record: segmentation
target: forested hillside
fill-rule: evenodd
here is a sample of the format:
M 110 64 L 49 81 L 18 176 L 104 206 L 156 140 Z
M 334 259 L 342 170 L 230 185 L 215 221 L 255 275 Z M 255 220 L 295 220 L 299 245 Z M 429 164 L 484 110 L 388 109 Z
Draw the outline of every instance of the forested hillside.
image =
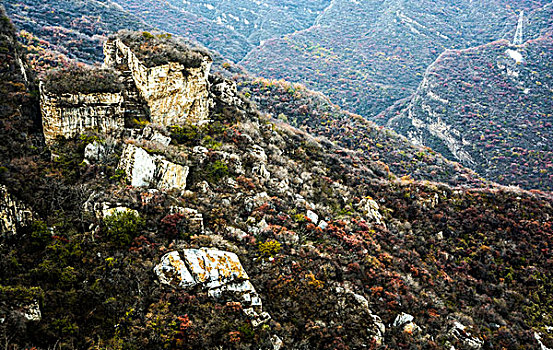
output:
M 417 143 L 426 145 L 452 159 L 460 162 L 476 171 L 486 178 L 505 184 L 516 184 L 526 188 L 553 190 L 553 41 L 550 36 L 526 42 L 523 46 L 512 46 L 506 41 L 500 41 L 470 49 L 446 51 L 427 71 L 417 92 L 401 111 L 389 111 L 381 116 L 383 121 L 388 120 L 388 125 Z
M 453 349 L 547 349 L 552 347 L 553 211 L 551 193 L 504 187 L 483 180 L 431 150 L 411 145 L 406 139 L 339 108 L 322 95 L 288 82 L 251 78 L 229 63 L 219 65 L 225 75 L 210 71 L 214 55 L 170 34 L 153 31 L 121 32 L 104 37 L 103 66 L 79 64 L 68 59 L 55 69 L 48 69 L 58 58 L 37 64 L 37 51 L 45 45 L 36 36 L 22 36 L 42 74 L 31 70 L 12 24 L 0 5 L 0 135 L 2 139 L 0 161 L 0 338 L 7 349 Z M 513 62 L 513 53 L 505 57 L 503 41 L 479 48 L 480 57 L 504 53 L 496 66 L 485 65 L 486 76 L 517 76 L 526 88 L 540 90 L 548 82 Z M 516 50 L 528 61 L 541 62 L 550 42 L 538 40 Z M 423 181 L 434 178 L 448 183 Z
M 548 1 L 517 2 L 515 6 L 507 1 L 496 0 L 483 2 L 465 1 L 354 1 L 336 0 L 318 19 L 315 26 L 306 30 L 271 40 L 252 51 L 241 63 L 256 74 L 266 77 L 305 83 L 308 87 L 325 93 L 336 103 L 347 109 L 367 117 L 374 116 L 398 100 L 409 96 L 415 91 L 427 67 L 446 49 L 464 49 L 504 38 L 511 39 L 514 34 L 519 10 L 525 9 L 529 13 L 540 10 Z

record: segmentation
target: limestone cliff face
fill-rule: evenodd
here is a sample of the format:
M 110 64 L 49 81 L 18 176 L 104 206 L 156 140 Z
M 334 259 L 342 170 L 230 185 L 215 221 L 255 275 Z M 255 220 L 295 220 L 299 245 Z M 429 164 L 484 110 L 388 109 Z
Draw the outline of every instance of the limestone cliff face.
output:
M 199 122 L 207 119 L 211 103 L 209 96 L 209 88 L 208 75 L 213 60 L 206 56 L 198 68 L 186 67 L 179 63 L 175 62 L 153 67 L 146 67 L 131 50 L 128 46 L 118 39 L 106 41 L 104 48 L 105 60 L 105 66 L 117 68 L 123 66 L 127 66 L 141 96 L 146 102 L 149 108 L 152 122 L 164 125 L 181 124 L 185 122 Z
M 68 138 L 76 136 L 86 130 L 96 130 L 103 133 L 108 133 L 124 126 L 124 103 L 122 93 L 105 93 L 83 94 L 79 93 L 58 95 L 50 94 L 43 89 L 41 84 L 40 94 L 41 100 L 40 106 L 42 114 L 42 122 L 45 139 L 47 144 L 52 144 L 56 137 L 61 136 Z
M 157 155 L 151 155 L 142 148 L 129 144 L 124 149 L 119 166 L 120 169 L 124 170 L 132 186 L 141 187 L 154 187 L 163 190 L 178 189 L 185 190 L 189 168 L 185 166 L 170 162 L 161 156 Z
M 0 185 L 0 236 L 12 234 L 16 234 L 18 228 L 29 225 L 32 221 L 34 216 L 31 210 L 27 208 L 24 204 L 12 197 L 5 186 Z

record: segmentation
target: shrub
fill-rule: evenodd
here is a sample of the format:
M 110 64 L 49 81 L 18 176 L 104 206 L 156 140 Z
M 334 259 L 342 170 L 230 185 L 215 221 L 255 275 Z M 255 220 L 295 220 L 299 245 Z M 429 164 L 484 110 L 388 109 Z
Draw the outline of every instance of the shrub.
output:
M 52 237 L 51 233 L 46 224 L 42 221 L 39 220 L 32 223 L 30 229 L 30 241 L 31 245 L 35 248 L 44 248 L 51 239 Z
M 176 125 L 170 126 L 171 137 L 176 143 L 190 146 L 194 145 L 200 141 L 202 137 L 202 132 L 201 128 L 195 125 L 190 124 L 186 124 L 181 126 Z
M 278 253 L 279 253 L 281 249 L 281 245 L 278 241 L 274 240 L 269 240 L 265 242 L 260 242 L 258 245 L 258 250 L 261 256 L 266 257 L 272 257 Z
M 161 224 L 163 225 L 165 234 L 170 238 L 182 238 L 189 235 L 185 232 L 186 228 L 185 216 L 179 212 L 175 214 L 170 214 L 166 216 L 161 220 Z
M 174 38 L 169 34 L 154 34 L 147 32 L 141 32 L 121 31 L 116 36 L 127 45 L 144 65 L 148 67 L 153 67 L 173 62 L 177 62 L 182 64 L 186 67 L 196 68 L 200 66 L 205 56 L 209 56 L 207 52 L 192 46 L 180 39 Z
M 111 69 L 89 67 L 82 65 L 74 65 L 63 69 L 51 71 L 47 74 L 44 83 L 44 88 L 47 92 L 55 94 L 74 93 L 78 92 L 83 94 L 100 93 L 114 93 L 121 92 L 123 87 L 119 80 L 118 73 Z
M 0 286 L 0 303 L 5 302 L 12 304 L 27 304 L 36 301 L 42 302 L 44 295 L 44 291 L 39 287 L 17 286 Z
M 116 212 L 113 215 L 105 217 L 103 221 L 105 228 L 106 237 L 115 244 L 121 246 L 129 245 L 135 237 L 138 237 L 146 222 L 139 215 L 131 211 Z
M 220 160 L 216 160 L 208 165 L 205 171 L 204 176 L 207 181 L 211 183 L 217 183 L 223 178 L 229 175 L 228 165 Z

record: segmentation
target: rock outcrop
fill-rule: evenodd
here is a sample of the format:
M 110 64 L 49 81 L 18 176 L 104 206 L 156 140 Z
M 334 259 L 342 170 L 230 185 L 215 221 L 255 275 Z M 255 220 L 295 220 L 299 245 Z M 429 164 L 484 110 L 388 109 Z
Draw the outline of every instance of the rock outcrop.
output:
M 213 60 L 206 55 L 199 67 L 186 67 L 181 63 L 173 62 L 153 67 L 148 67 L 141 62 L 128 46 L 118 39 L 109 39 L 104 46 L 105 61 L 104 65 L 108 67 L 126 67 L 130 72 L 141 96 L 148 105 L 152 122 L 164 125 L 181 124 L 185 122 L 199 122 L 208 118 L 211 101 L 209 97 L 209 89 L 208 74 Z
M 132 144 L 127 144 L 124 150 L 119 164 L 119 168 L 124 170 L 133 187 L 154 187 L 162 190 L 179 189 L 184 190 L 186 186 L 186 181 L 189 171 L 189 167 L 167 161 L 164 157 L 157 155 L 151 155 L 145 150 Z
M 74 137 L 86 130 L 93 130 L 104 133 L 108 133 L 120 128 L 123 128 L 125 124 L 124 115 L 124 101 L 122 93 L 104 93 L 82 94 L 78 92 L 71 94 L 56 95 L 47 92 L 43 89 L 41 84 L 40 94 L 41 98 L 40 107 L 42 114 L 42 120 L 44 136 L 47 144 L 52 144 L 57 137 L 61 136 L 67 138 Z
M 421 331 L 420 327 L 414 322 L 414 318 L 412 315 L 405 313 L 400 313 L 395 319 L 392 325 L 392 327 L 396 328 L 400 328 L 404 333 L 407 333 L 412 334 L 412 333 Z
M 176 251 L 165 254 L 154 270 L 161 283 L 188 290 L 198 286 L 207 291 L 210 296 L 218 300 L 230 297 L 232 301 L 241 303 L 245 314 L 251 319 L 252 325 L 256 327 L 270 319 L 269 314 L 262 311 L 262 302 L 254 287 L 251 283 L 236 254 L 211 248 L 202 248 L 200 249 L 184 249 L 181 255 Z
M 379 210 L 378 203 L 371 198 L 367 197 L 361 200 L 358 205 L 359 210 L 365 214 L 367 220 L 374 223 L 378 225 L 385 225 L 383 218 Z
M 29 225 L 34 218 L 34 213 L 22 203 L 12 197 L 5 186 L 0 185 L 0 236 L 13 235 L 17 233 L 17 229 Z

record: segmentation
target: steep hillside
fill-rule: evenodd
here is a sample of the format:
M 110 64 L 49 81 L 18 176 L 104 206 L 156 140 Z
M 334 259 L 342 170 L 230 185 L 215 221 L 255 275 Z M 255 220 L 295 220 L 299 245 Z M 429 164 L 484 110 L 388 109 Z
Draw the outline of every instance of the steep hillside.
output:
M 25 178 L 28 167 L 39 159 L 37 149 L 43 142 L 38 110 L 37 87 L 34 81 L 34 73 L 30 70 L 23 50 L 17 41 L 15 34 L 15 28 L 7 16 L 4 8 L 0 4 L 0 63 L 0 137 L 2 141 L 0 145 L 0 183 L 7 185 L 13 190 L 21 193 L 28 189 L 22 182 Z
M 514 33 L 519 9 L 524 8 L 531 12 L 549 1 L 518 3 L 511 6 L 509 1 L 425 1 L 356 1 L 337 0 L 318 18 L 316 25 L 306 30 L 268 41 L 251 52 L 241 63 L 248 69 L 261 76 L 303 83 L 315 90 L 324 92 L 336 103 L 347 109 L 368 117 L 374 116 L 399 99 L 407 97 L 415 91 L 426 69 L 445 49 L 464 48 L 487 43 L 502 38 L 511 38 Z
M 4 0 L 4 4 L 8 13 L 19 30 L 24 30 L 34 35 L 41 40 L 46 41 L 43 45 L 69 57 L 90 63 L 102 60 L 102 40 L 108 35 L 121 29 L 149 30 L 154 27 L 145 23 L 139 18 L 125 11 L 114 2 L 107 0 L 95 0 L 87 1 L 67 0 L 61 1 L 47 0 L 43 1 L 35 0 L 18 1 L 14 0 Z
M 243 93 L 250 97 L 263 112 L 268 113 L 274 118 L 283 121 L 301 129 L 313 135 L 324 137 L 342 147 L 356 151 L 366 161 L 380 161 L 387 165 L 392 172 L 400 177 L 406 176 L 414 179 L 441 182 L 453 185 L 467 185 L 476 186 L 483 185 L 485 181 L 468 169 L 448 160 L 441 155 L 428 148 L 415 146 L 405 138 L 388 129 L 368 121 L 360 116 L 348 112 L 341 109 L 322 94 L 311 91 L 299 84 L 291 84 L 285 81 L 272 81 L 264 79 L 253 79 L 244 75 L 241 82 L 238 86 Z
M 418 144 L 423 144 L 475 170 L 486 178 L 505 184 L 516 184 L 526 188 L 553 189 L 553 118 L 552 111 L 553 85 L 553 40 L 549 37 L 529 41 L 521 47 L 511 47 L 507 41 L 501 41 L 462 51 L 448 50 L 428 69 L 417 92 L 403 110 L 383 116 L 384 120 L 391 117 L 389 125 Z
M 553 198 L 548 194 L 498 187 L 471 189 L 396 178 L 383 164 L 283 123 L 275 123 L 256 111 L 251 101 L 237 92 L 235 82 L 210 74 L 211 57 L 170 36 L 139 33 L 111 36 L 105 45 L 105 69 L 79 66 L 49 73 L 40 88 L 42 122 L 47 144 L 37 144 L 38 151 L 52 155 L 52 161 L 28 162 L 21 172 L 2 179 L 1 185 L 15 176 L 28 175 L 28 189 L 15 201 L 10 187 L 1 189 L 0 220 L 10 223 L 31 211 L 15 230 L 0 234 L 0 336 L 8 348 L 211 349 L 470 349 L 509 348 L 532 349 L 553 345 L 551 292 L 553 230 L 551 223 Z M 292 112 L 288 115 L 309 126 L 308 117 Z M 10 140 L 11 145 L 26 145 L 27 139 Z M 12 30 L 8 50 L 15 50 Z
M 251 50 L 265 40 L 308 28 L 314 23 L 318 15 L 330 4 L 330 0 L 302 1 L 284 1 L 264 0 L 260 1 L 244 0 L 236 1 L 214 0 L 194 0 L 185 2 L 172 0 L 163 2 L 155 1 L 144 1 L 140 2 L 125 0 L 114 0 L 130 12 L 148 19 L 148 21 L 162 30 L 192 38 L 212 49 L 221 53 L 226 57 L 236 62 L 240 60 Z

